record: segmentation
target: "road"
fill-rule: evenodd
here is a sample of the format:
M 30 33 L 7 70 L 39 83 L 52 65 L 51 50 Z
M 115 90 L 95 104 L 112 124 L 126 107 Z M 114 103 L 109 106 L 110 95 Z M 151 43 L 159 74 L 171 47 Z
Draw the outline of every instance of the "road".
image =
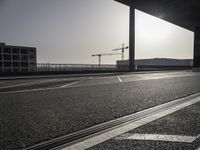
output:
M 149 108 L 161 104 L 189 95 L 200 92 L 200 73 L 188 71 L 173 71 L 171 72 L 156 72 L 136 73 L 138 74 L 130 73 L 118 74 L 106 76 L 101 76 L 63 77 L 47 78 L 4 80 L 0 80 L 0 149 L 4 150 L 7 149 L 20 149 L 58 137 L 65 135 L 105 122 Z
M 100 150 L 104 149 L 115 150 L 147 150 L 151 149 L 158 150 L 195 150 L 200 144 L 200 110 L 200 103 L 198 103 L 175 113 L 157 120 L 135 129 L 123 134 L 122 134 L 107 141 L 91 148 L 88 150 Z

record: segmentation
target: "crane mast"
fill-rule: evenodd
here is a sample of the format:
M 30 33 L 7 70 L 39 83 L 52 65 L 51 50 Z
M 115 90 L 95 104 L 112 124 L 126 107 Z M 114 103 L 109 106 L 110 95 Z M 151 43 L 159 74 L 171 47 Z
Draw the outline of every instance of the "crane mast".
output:
M 123 43 L 121 48 L 114 49 L 111 51 L 117 51 L 121 50 L 122 52 L 122 60 L 124 60 L 124 54 L 125 50 L 129 48 L 127 45 L 125 48 L 124 44 L 125 43 Z
M 103 53 L 101 54 L 93 54 L 92 57 L 98 57 L 98 62 L 99 68 L 101 65 L 101 57 L 104 56 L 109 56 L 116 55 L 120 55 L 120 53 Z

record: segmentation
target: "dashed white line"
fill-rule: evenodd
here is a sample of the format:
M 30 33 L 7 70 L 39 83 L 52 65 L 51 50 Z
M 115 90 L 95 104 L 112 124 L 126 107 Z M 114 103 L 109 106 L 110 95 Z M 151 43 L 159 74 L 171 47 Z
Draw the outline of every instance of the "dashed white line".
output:
M 122 78 L 121 80 L 120 76 L 117 76 L 117 77 L 120 83 L 121 81 L 122 83 Z
M 187 143 L 191 143 L 195 141 L 195 140 L 199 138 L 199 136 L 193 136 L 177 135 L 171 135 L 155 134 L 134 134 L 128 133 L 127 135 L 127 132 L 124 136 L 123 134 L 115 138 L 117 140 L 136 140 L 153 141 L 161 141 L 176 142 Z

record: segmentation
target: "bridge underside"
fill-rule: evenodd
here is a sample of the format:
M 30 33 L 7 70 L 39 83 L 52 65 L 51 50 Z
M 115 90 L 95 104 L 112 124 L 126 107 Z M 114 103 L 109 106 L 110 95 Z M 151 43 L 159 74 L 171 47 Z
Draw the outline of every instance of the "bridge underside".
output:
M 130 66 L 130 70 L 134 70 L 135 50 L 135 11 L 133 10 L 137 9 L 157 17 L 187 29 L 194 32 L 195 33 L 194 50 L 194 67 L 196 68 L 200 68 L 200 1 L 198 0 L 190 0 L 186 1 L 180 0 L 131 0 L 114 0 L 116 1 L 124 4 L 130 6 L 130 41 L 129 39 L 130 43 L 129 42 L 130 48 L 129 56 Z

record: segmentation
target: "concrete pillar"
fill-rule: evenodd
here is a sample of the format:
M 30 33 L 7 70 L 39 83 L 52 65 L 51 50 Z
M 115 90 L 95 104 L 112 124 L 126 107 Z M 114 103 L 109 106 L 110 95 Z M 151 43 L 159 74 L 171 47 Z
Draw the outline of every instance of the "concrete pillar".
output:
M 195 32 L 194 43 L 194 56 L 193 65 L 194 69 L 196 69 L 200 70 L 200 26 L 199 26 L 195 28 Z
M 130 20 L 129 35 L 129 69 L 130 71 L 134 71 L 135 69 L 135 8 L 133 2 L 132 3 L 130 7 Z

